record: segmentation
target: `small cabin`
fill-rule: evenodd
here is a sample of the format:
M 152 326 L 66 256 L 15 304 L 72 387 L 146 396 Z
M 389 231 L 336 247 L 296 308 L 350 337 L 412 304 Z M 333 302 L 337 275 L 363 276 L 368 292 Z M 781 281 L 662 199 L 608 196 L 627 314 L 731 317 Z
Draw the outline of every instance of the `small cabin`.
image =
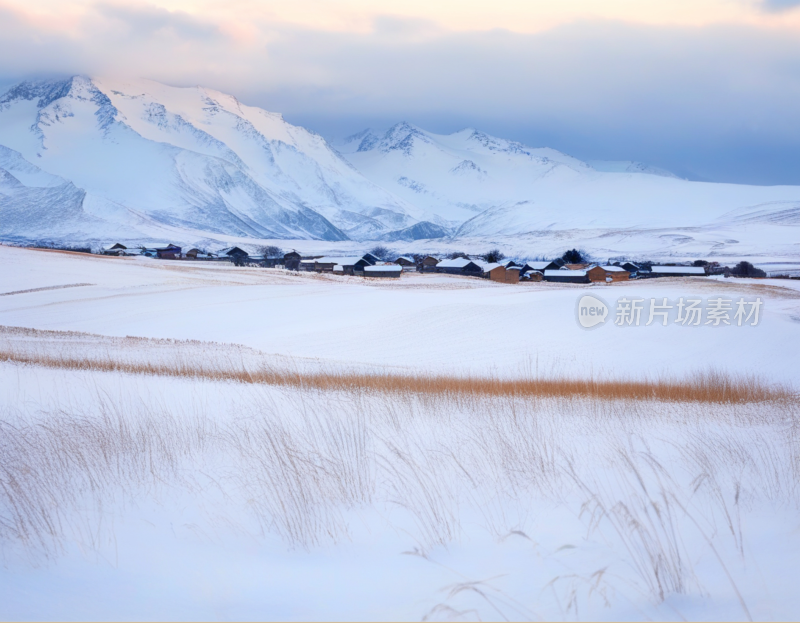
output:
M 591 282 L 604 282 L 627 281 L 630 277 L 630 273 L 623 268 L 616 266 L 594 266 L 587 270 L 587 274 Z
M 483 266 L 471 260 L 464 258 L 456 258 L 440 261 L 435 268 L 436 272 L 451 274 L 479 276 L 483 274 Z
M 336 258 L 338 265 L 342 266 L 344 274 L 351 275 L 361 274 L 365 268 L 372 265 L 367 259 L 366 257 L 350 257 L 348 258 Z
M 289 270 L 299 270 L 300 266 L 301 256 L 300 254 L 293 250 L 284 254 L 283 258 L 284 262 L 284 267 Z
M 505 274 L 505 283 L 512 284 L 519 283 L 520 279 L 520 267 L 516 266 L 507 266 Z
M 396 264 L 402 267 L 412 267 L 416 265 L 416 264 L 413 258 L 406 256 L 402 256 L 395 259 L 395 264 Z
M 505 283 L 506 277 L 506 268 L 502 264 L 496 263 L 488 264 L 483 267 L 484 276 L 491 280 L 496 282 Z

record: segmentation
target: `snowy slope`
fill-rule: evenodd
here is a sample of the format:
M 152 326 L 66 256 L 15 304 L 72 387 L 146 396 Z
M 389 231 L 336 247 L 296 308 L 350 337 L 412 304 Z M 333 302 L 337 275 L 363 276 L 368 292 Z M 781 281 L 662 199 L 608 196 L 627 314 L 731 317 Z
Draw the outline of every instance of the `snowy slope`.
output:
M 96 204 L 114 205 L 114 209 L 99 208 L 98 218 L 118 223 L 137 217 L 173 228 L 259 238 L 303 238 L 339 240 L 366 235 L 371 238 L 409 227 L 421 220 L 421 212 L 365 179 L 319 136 L 285 122 L 279 115 L 243 105 L 231 96 L 202 88 L 175 88 L 148 81 L 123 82 L 75 77 L 62 81 L 21 83 L 0 97 L 0 144 L 19 153 L 25 160 L 73 185 L 75 192 L 98 198 Z M 54 228 L 76 217 L 76 202 L 66 196 L 46 209 Z M 39 235 L 15 216 L 13 233 L 18 237 Z M 25 203 L 13 203 L 13 210 L 25 212 Z
M 455 237 L 512 236 L 547 230 L 628 229 L 633 232 L 665 228 L 704 227 L 742 223 L 742 209 L 762 221 L 796 227 L 794 212 L 800 205 L 800 188 L 791 186 L 762 187 L 685 181 L 664 170 L 630 161 L 599 161 L 588 164 L 552 149 L 534 149 L 469 128 L 449 135 L 438 135 L 403 122 L 381 134 L 368 130 L 347 138 L 336 148 L 368 178 L 429 212 L 428 219 L 445 218 L 456 228 Z
M 623 173 L 642 173 L 680 179 L 677 175 L 667 170 L 640 162 L 632 161 L 593 160 L 592 160 L 586 162 L 597 171 Z
M 795 240 L 800 202 L 800 187 L 760 187 L 683 181 L 664 170 L 629 161 L 583 162 L 552 149 L 532 148 L 471 129 L 440 136 L 403 122 L 382 133 L 365 130 L 333 148 L 320 136 L 284 121 L 281 115 L 241 104 L 235 97 L 201 87 L 176 88 L 154 82 L 75 77 L 66 80 L 20 83 L 0 98 L 0 235 L 7 240 L 66 240 L 73 242 L 137 241 L 156 238 L 194 244 L 204 240 L 236 242 L 252 240 L 387 241 L 474 239 L 502 236 L 517 240 L 544 235 L 575 240 L 620 234 L 644 240 L 669 236 L 685 241 L 689 229 L 711 242 L 702 252 L 741 242 L 760 252 L 773 240 Z M 604 251 L 615 253 L 624 249 L 602 245 Z

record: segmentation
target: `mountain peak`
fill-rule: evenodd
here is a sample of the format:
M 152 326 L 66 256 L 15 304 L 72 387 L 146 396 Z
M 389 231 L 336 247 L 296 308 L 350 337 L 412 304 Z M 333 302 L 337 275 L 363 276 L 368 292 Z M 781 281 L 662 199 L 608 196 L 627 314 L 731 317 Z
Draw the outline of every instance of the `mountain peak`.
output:
M 66 79 L 23 81 L 13 86 L 0 97 L 0 105 L 22 100 L 33 100 L 38 99 L 37 107 L 41 109 L 47 106 L 54 101 L 66 96 L 72 88 L 74 82 L 80 76 L 74 76 Z

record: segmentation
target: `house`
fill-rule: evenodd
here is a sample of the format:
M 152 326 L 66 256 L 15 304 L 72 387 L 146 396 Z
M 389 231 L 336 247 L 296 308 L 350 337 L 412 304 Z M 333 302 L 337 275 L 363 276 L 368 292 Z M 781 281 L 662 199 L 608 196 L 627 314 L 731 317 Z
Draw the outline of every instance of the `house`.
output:
M 149 257 L 156 257 L 162 259 L 178 259 L 181 255 L 181 247 L 170 243 L 154 243 L 145 248 L 143 254 Z
M 587 270 L 587 275 L 591 282 L 605 282 L 629 280 L 630 274 L 628 271 L 623 268 L 616 266 L 593 266 Z
M 544 280 L 552 282 L 573 283 L 589 283 L 589 278 L 585 269 L 581 270 L 572 270 L 564 268 L 556 270 L 544 270 Z
M 284 254 L 283 261 L 284 259 L 284 267 L 289 270 L 299 270 L 301 257 L 300 254 L 293 250 Z
M 522 265 L 515 262 L 516 261 L 510 260 L 505 260 L 501 262 L 500 262 L 503 266 L 507 268 L 512 267 L 522 268 Z
M 653 277 L 679 277 L 702 276 L 706 276 L 706 271 L 704 267 L 684 266 L 652 266 L 648 276 Z
M 571 264 L 565 263 L 563 268 L 570 270 L 585 270 L 591 267 L 593 265 L 589 263 L 575 263 Z
M 249 257 L 249 254 L 238 246 L 232 246 L 221 250 L 216 253 L 220 257 L 227 257 L 232 259 L 238 257 Z
M 332 258 L 337 260 L 338 265 L 342 266 L 343 272 L 350 275 L 361 274 L 365 267 L 370 266 L 371 264 L 366 257 L 354 256 L 355 257 L 336 258 Z
M 102 254 L 107 255 L 115 255 L 119 256 L 128 255 L 127 251 L 127 247 L 118 242 L 113 245 L 106 246 L 102 248 Z
M 541 261 L 527 261 L 523 267 L 521 272 L 526 272 L 530 270 L 535 270 L 541 272 L 548 270 L 557 270 L 565 264 L 563 260 L 559 259 L 551 261 L 547 260 Z
M 328 257 L 321 257 L 310 259 L 300 261 L 305 267 L 306 270 L 312 270 L 318 272 L 332 272 L 334 267 L 344 258 Z
M 368 264 L 373 265 L 380 261 L 380 258 L 368 252 L 362 256 L 364 260 L 366 260 Z
M 505 283 L 506 275 L 506 268 L 502 264 L 496 263 L 487 264 L 482 267 L 483 269 L 484 276 L 489 279 L 496 282 Z
M 335 272 L 339 274 L 345 274 L 352 275 L 356 273 L 360 274 L 364 267 L 371 265 L 365 258 L 360 256 L 346 257 L 333 257 L 323 256 L 321 257 L 300 260 L 300 270 L 322 272 Z
M 412 257 L 404 256 L 396 258 L 395 263 L 403 267 L 412 267 L 416 265 L 416 264 Z
M 377 278 L 399 278 L 403 270 L 403 267 L 399 265 L 379 265 L 369 266 L 363 266 L 361 273 L 364 277 Z
M 436 272 L 452 274 L 480 276 L 483 272 L 483 266 L 478 261 L 474 261 L 464 258 L 457 258 L 440 261 L 435 268 Z
M 520 279 L 520 267 L 516 266 L 510 266 L 506 268 L 505 279 L 505 283 L 512 284 L 519 283 Z
M 636 264 L 632 262 L 627 261 L 622 263 L 617 261 L 612 264 L 627 271 L 631 279 L 636 278 L 641 273 L 649 273 L 649 269 L 645 266 Z
M 213 253 L 206 252 L 196 248 L 193 248 L 188 251 L 184 253 L 184 257 L 188 259 L 197 259 L 210 260 L 216 257 Z
M 426 256 L 421 262 L 419 268 L 420 272 L 436 272 L 436 267 L 440 261 L 438 259 L 431 256 Z

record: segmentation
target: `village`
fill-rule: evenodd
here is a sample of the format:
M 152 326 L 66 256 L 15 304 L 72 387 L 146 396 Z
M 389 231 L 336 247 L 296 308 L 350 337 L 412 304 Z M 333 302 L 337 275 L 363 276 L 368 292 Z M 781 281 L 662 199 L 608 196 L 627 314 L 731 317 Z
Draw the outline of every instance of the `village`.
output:
M 344 256 L 302 255 L 294 250 L 286 252 L 276 247 L 262 247 L 254 254 L 238 246 L 227 247 L 214 252 L 196 248 L 185 250 L 180 246 L 170 243 L 158 243 L 145 247 L 127 247 L 121 243 L 103 246 L 100 253 L 111 256 L 133 256 L 138 255 L 165 260 L 229 262 L 235 266 L 273 268 L 294 271 L 324 273 L 380 279 L 398 279 L 405 273 L 437 273 L 481 278 L 504 284 L 525 284 L 547 282 L 580 284 L 605 283 L 664 277 L 701 277 L 712 276 L 762 278 L 767 276 L 764 271 L 745 261 L 740 262 L 732 268 L 703 260 L 658 264 L 648 261 L 614 261 L 598 262 L 573 249 L 554 259 L 524 260 L 509 259 L 497 250 L 483 254 L 471 255 L 456 253 L 444 256 L 414 254 L 396 255 L 384 247 L 378 247 L 360 255 Z

